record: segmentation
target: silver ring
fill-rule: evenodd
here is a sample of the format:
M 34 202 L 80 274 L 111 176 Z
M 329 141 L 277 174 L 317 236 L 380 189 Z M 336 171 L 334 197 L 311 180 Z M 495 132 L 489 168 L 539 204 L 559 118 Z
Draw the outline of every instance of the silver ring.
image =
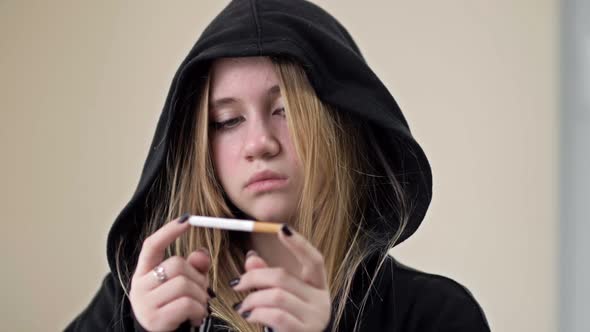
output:
M 165 270 L 162 266 L 158 265 L 153 270 L 154 275 L 158 280 L 158 281 L 162 283 L 166 281 L 167 280 L 167 276 L 165 272 Z

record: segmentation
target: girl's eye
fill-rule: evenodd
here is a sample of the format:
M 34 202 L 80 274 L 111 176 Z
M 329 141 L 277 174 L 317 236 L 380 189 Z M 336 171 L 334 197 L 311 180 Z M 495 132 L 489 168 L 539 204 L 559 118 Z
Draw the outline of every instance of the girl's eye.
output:
M 276 109 L 274 113 L 280 112 L 278 113 L 281 113 L 284 117 L 285 112 L 285 108 L 283 107 Z
M 211 125 L 213 129 L 217 130 L 230 129 L 236 126 L 241 122 L 241 118 L 233 118 L 228 120 L 220 122 L 212 122 Z
M 214 130 L 221 130 L 230 129 L 235 127 L 242 121 L 242 117 L 238 117 L 219 122 L 211 122 L 210 125 Z M 286 108 L 282 107 L 277 109 L 273 112 L 273 114 L 278 113 L 283 116 L 284 116 L 285 112 L 285 109 Z

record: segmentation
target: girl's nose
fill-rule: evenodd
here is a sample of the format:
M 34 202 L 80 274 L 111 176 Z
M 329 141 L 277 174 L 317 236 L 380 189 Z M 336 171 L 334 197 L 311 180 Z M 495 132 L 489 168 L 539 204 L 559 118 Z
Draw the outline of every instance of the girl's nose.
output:
M 257 123 L 253 124 L 249 130 L 246 138 L 244 150 L 245 155 L 248 160 L 261 159 L 267 159 L 277 155 L 280 151 L 280 144 L 278 140 L 275 136 L 269 123 L 262 121 L 257 121 Z

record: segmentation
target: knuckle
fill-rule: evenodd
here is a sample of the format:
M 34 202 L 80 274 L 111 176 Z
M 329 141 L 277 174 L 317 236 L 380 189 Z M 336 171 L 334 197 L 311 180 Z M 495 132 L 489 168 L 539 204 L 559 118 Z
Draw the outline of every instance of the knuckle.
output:
M 259 274 L 258 275 L 258 271 L 250 271 L 240 276 L 240 280 L 237 287 L 243 286 L 250 285 L 255 281 L 261 276 L 263 275 Z
M 206 311 L 205 307 L 201 304 L 193 302 L 193 304 L 191 307 L 191 315 L 188 317 L 192 317 L 200 322 L 206 315 Z
M 159 321 L 159 317 L 158 317 L 157 313 L 152 313 L 151 315 L 147 315 L 145 318 L 146 327 L 155 327 L 156 325 Z
M 135 289 L 131 289 L 129 293 L 129 302 L 131 303 L 132 307 L 140 308 L 142 307 L 146 307 L 143 300 L 144 300 L 145 294 L 144 292 L 139 292 L 139 291 Z
M 166 271 L 169 277 L 179 276 L 180 275 L 184 275 L 183 259 L 181 257 L 177 256 L 172 256 L 165 261 L 166 263 Z
M 285 299 L 285 295 L 282 290 L 278 289 L 274 289 L 271 294 L 271 301 L 275 303 L 279 303 L 284 301 Z
M 288 277 L 288 275 L 287 271 L 283 268 L 278 268 L 272 279 L 272 280 L 275 285 L 279 285 L 284 280 Z
M 141 250 L 143 251 L 152 247 L 153 240 L 152 236 L 148 236 L 143 242 L 142 244 L 142 248 Z
M 205 290 L 198 285 L 193 282 L 192 282 L 190 286 L 189 293 L 192 294 L 195 299 L 200 303 L 206 302 L 208 298 L 208 296 Z
M 281 311 L 280 311 L 270 315 L 274 317 L 272 318 L 276 325 L 280 326 L 284 326 L 285 325 L 287 321 L 287 317 L 285 313 Z
M 177 268 L 183 266 L 185 261 L 182 257 L 178 256 L 172 256 L 167 260 L 169 261 L 171 266 L 173 266 Z
M 189 279 L 182 275 L 181 275 L 177 277 L 178 281 L 177 280 L 178 285 L 180 288 L 185 290 L 190 289 L 191 285 L 191 281 Z
M 182 311 L 190 312 L 193 307 L 193 302 L 190 297 L 184 296 L 179 299 L 179 307 L 180 307 Z
M 319 252 L 315 252 L 312 256 L 311 258 L 312 262 L 315 266 L 322 267 L 324 267 L 324 257 Z
M 203 283 L 203 284 L 207 282 L 207 278 L 204 274 L 193 268 L 189 266 L 187 266 L 187 274 L 191 275 L 195 280 L 198 283 Z M 191 270 L 192 268 L 192 272 Z

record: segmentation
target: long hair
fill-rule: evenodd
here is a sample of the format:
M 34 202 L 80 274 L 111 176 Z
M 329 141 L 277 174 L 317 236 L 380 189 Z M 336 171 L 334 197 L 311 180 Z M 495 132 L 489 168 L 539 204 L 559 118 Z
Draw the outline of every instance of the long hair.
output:
M 376 140 L 364 121 L 344 112 L 338 111 L 321 101 L 316 95 L 301 66 L 290 60 L 273 58 L 286 108 L 287 126 L 298 157 L 303 166 L 304 182 L 298 208 L 299 214 L 291 226 L 308 239 L 323 254 L 332 304 L 332 327 L 337 332 L 353 283 L 353 278 L 367 257 L 375 253 L 376 246 L 370 244 L 371 240 L 364 231 L 367 210 L 377 208 L 376 201 L 380 202 L 379 208 L 383 208 L 384 192 L 390 193 L 386 209 L 395 211 L 400 226 L 387 248 L 392 247 L 403 230 L 409 214 L 409 208 L 398 180 L 388 167 L 383 151 L 379 150 Z M 144 228 L 143 239 L 166 223 L 186 211 L 192 214 L 222 217 L 242 217 L 241 213 L 226 196 L 215 174 L 210 151 L 208 111 L 210 80 L 208 76 L 197 90 L 195 107 L 178 118 L 178 127 L 168 150 L 166 165 L 151 188 L 149 196 L 150 214 Z M 186 257 L 193 251 L 201 247 L 207 247 L 211 254 L 210 285 L 218 296 L 210 302 L 212 315 L 230 324 L 229 328 L 239 331 L 261 331 L 262 327 L 251 324 L 238 315 L 231 305 L 244 299 L 248 294 L 235 292 L 228 284 L 229 280 L 243 273 L 246 248 L 245 233 L 205 228 L 192 228 L 167 249 L 167 257 L 175 255 Z M 361 303 L 356 303 L 361 313 L 367 299 L 368 290 Z M 386 258 L 387 252 L 380 252 L 379 268 Z M 370 288 L 379 269 L 373 273 Z M 355 329 L 359 325 L 358 314 Z

